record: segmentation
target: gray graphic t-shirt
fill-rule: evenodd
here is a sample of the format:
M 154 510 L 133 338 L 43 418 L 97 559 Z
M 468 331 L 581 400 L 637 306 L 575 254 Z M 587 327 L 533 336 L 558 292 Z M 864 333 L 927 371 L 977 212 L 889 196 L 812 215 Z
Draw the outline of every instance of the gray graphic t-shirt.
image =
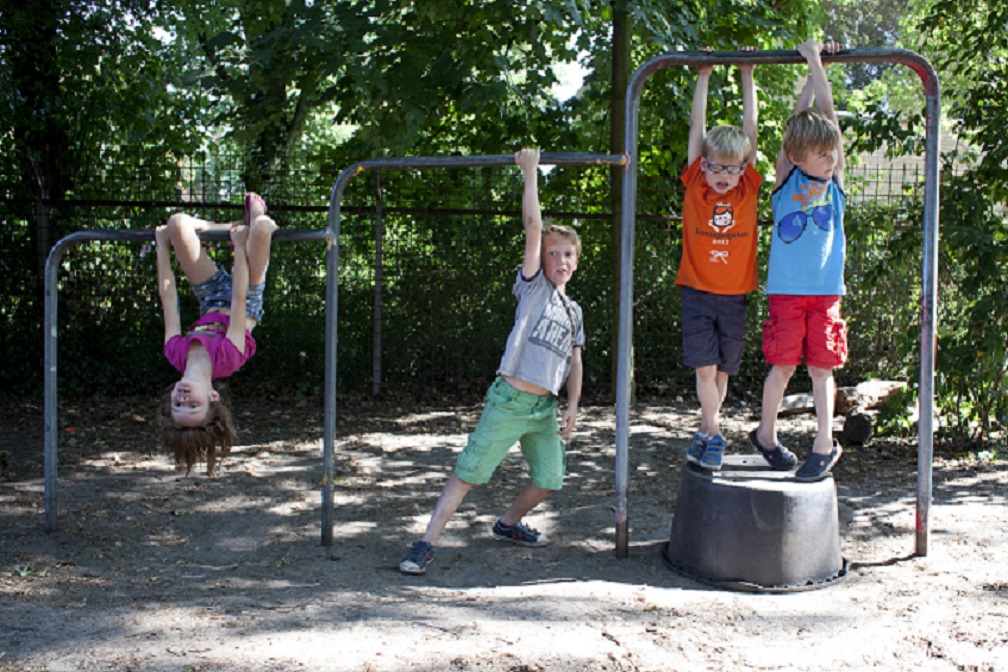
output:
M 584 348 L 585 338 L 581 308 L 548 281 L 541 269 L 530 279 L 523 278 L 520 269 L 513 290 L 519 301 L 514 325 L 498 370 L 498 374 L 508 375 L 550 390 L 555 396 L 564 385 L 570 371 L 573 346 Z

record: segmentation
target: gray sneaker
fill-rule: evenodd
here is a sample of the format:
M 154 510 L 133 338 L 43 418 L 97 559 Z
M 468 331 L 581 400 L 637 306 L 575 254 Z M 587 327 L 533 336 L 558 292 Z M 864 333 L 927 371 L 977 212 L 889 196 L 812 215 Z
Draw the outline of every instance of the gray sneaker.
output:
M 413 543 L 398 567 L 402 573 L 417 575 L 425 573 L 427 567 L 434 557 L 435 548 L 429 543 L 421 540 Z
M 697 465 L 701 465 L 701 459 L 707 448 L 708 441 L 708 437 L 704 434 L 700 432 L 696 432 L 691 439 L 686 456 L 687 461 Z

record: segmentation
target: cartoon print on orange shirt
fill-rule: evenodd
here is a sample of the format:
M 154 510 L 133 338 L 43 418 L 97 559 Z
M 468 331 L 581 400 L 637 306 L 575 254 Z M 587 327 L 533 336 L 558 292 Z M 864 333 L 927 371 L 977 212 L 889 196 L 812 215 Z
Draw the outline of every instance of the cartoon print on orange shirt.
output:
M 724 234 L 735 226 L 734 211 L 730 204 L 716 204 L 713 209 L 712 217 L 708 220 L 708 224 L 713 230 L 719 234 Z M 728 249 L 713 249 L 709 251 L 709 263 L 719 263 L 727 265 L 729 253 Z M 727 246 L 729 244 L 727 239 L 721 239 L 715 238 L 711 241 L 713 245 Z
M 719 204 L 714 206 L 712 217 L 708 222 L 709 226 L 718 232 L 725 232 L 735 226 L 733 207 L 729 204 Z

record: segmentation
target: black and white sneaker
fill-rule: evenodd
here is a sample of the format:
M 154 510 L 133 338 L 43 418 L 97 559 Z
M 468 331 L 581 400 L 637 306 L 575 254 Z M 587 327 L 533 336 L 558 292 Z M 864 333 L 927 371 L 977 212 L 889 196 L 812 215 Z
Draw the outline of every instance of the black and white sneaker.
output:
M 498 517 L 494 524 L 492 532 L 495 539 L 509 542 L 525 546 L 536 547 L 543 546 L 548 543 L 544 534 L 536 530 L 521 523 L 520 521 L 511 526 L 504 525 Z
M 427 567 L 434 557 L 435 548 L 429 543 L 421 540 L 413 543 L 400 563 L 399 568 L 402 573 L 417 575 L 425 573 Z

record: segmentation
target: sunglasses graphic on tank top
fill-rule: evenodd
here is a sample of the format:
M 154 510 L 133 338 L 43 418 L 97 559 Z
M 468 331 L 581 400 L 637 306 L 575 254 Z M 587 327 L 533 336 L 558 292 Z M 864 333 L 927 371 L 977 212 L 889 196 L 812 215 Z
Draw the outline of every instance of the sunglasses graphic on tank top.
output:
M 778 237 L 785 243 L 793 243 L 803 235 L 807 229 L 809 220 L 813 222 L 816 227 L 825 232 L 831 231 L 834 211 L 831 203 L 814 207 L 808 211 L 796 211 L 784 216 L 776 226 Z

